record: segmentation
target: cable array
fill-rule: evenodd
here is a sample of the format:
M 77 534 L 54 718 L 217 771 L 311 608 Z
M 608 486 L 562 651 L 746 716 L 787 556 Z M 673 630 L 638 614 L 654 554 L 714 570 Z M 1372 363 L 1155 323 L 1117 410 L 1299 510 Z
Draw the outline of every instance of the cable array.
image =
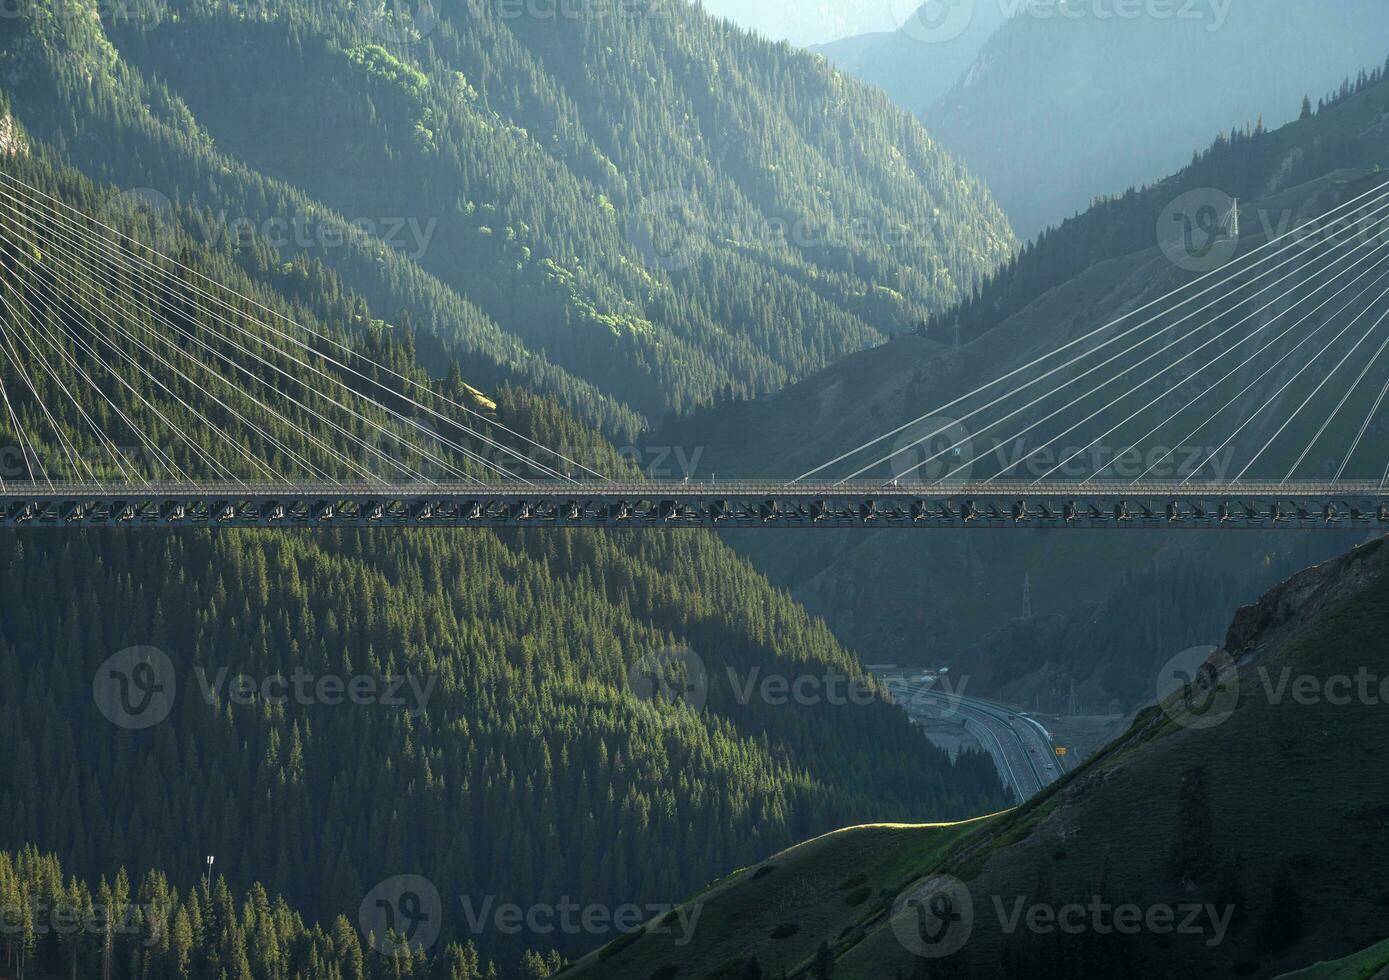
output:
M 1388 179 L 1276 238 L 986 382 L 801 475 L 795 482 L 830 479 L 841 485 L 882 476 L 890 483 L 977 484 L 1024 480 L 1030 483 L 1171 480 L 1264 481 L 1341 480 L 1373 461 L 1372 478 L 1389 487 L 1389 430 L 1378 415 L 1389 393 L 1389 242 L 1389 186 Z M 1353 406 L 1369 406 L 1363 419 Z
M 114 227 L 0 170 L 0 264 L 7 272 L 0 287 L 0 402 L 30 483 L 85 482 L 101 487 L 105 478 L 137 486 L 170 479 L 183 483 L 210 480 L 235 484 L 312 482 L 336 485 L 576 481 L 599 473 L 373 358 L 341 338 L 299 322 L 124 234 Z M 72 431 L 52 412 L 57 398 L 71 405 L 84 433 Z M 116 435 L 133 438 L 134 445 L 122 450 Z

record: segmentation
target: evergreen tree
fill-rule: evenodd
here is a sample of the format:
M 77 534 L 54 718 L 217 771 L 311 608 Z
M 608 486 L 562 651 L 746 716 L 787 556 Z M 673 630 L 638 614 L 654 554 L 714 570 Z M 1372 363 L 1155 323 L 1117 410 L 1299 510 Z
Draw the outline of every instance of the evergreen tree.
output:
M 1279 954 L 1296 944 L 1307 932 L 1306 910 L 1301 894 L 1297 875 L 1289 862 L 1284 861 L 1279 869 L 1263 915 L 1259 930 L 1260 945 L 1268 953 Z
M 1187 769 L 1182 775 L 1178 793 L 1178 823 L 1169 864 L 1169 874 L 1176 879 L 1194 882 L 1208 882 L 1214 879 L 1216 871 L 1214 828 L 1205 767 L 1194 766 Z
M 744 674 L 795 655 L 796 668 L 871 680 L 826 629 L 714 538 L 695 533 L 630 537 L 584 533 L 267 533 L 192 530 L 175 535 L 0 535 L 0 586 L 43 599 L 0 607 L 0 707 L 8 763 L 0 769 L 0 797 L 25 803 L 0 809 L 0 847 L 70 846 L 73 874 L 107 881 L 101 908 L 172 904 L 173 890 L 192 897 L 162 914 L 160 955 L 186 960 L 188 971 L 272 972 L 289 955 L 270 895 L 282 895 L 312 921 L 334 923 L 334 970 L 364 980 L 372 961 L 345 925 L 377 883 L 424 868 L 442 894 L 494 893 L 525 905 L 582 893 L 596 902 L 671 901 L 805 837 L 864 820 L 960 817 L 1000 807 L 1003 794 L 990 760 L 969 754 L 953 764 L 884 699 L 827 712 L 743 703 L 716 685 L 701 712 L 679 706 L 659 718 L 627 680 L 644 655 L 679 644 L 701 651 L 711 677 Z M 16 414 L 46 460 L 60 460 L 67 441 L 115 480 L 118 468 L 62 391 L 87 385 L 78 368 L 121 322 L 153 335 L 186 314 L 181 301 L 124 277 L 99 256 L 64 243 L 51 223 L 0 215 L 0 330 L 28 337 L 29 376 L 43 379 L 42 350 L 58 376 L 25 393 L 6 385 Z M 268 251 L 237 255 L 174 236 L 182 264 L 410 378 L 427 392 L 439 385 L 412 357 L 408 335 L 383 322 L 323 264 L 303 263 L 288 274 Z M 281 374 L 260 363 L 201 418 L 187 407 L 202 397 L 190 377 L 135 398 L 109 378 L 106 394 L 180 466 L 199 474 L 239 412 L 256 410 L 248 391 L 263 381 L 311 397 L 337 375 L 280 357 Z M 429 694 L 414 710 L 324 703 L 236 704 L 223 689 L 205 701 L 197 670 L 216 664 L 259 680 L 300 670 L 316 678 L 414 679 Z M 101 714 L 91 694 L 98 668 L 118 650 L 154 643 L 167 656 L 179 693 L 166 719 L 147 731 L 126 731 Z M 568 445 L 614 474 L 625 466 L 611 445 L 550 398 L 503 385 L 486 416 L 543 444 Z M 29 157 L 7 161 L 6 171 L 95 217 L 114 194 L 56 166 L 39 143 Z M 140 951 L 112 937 L 84 937 L 67 950 L 77 974 L 121 976 Z M 301 434 L 314 420 L 287 402 L 284 419 L 269 421 L 283 467 L 290 452 L 315 452 Z M 286 344 L 263 320 L 232 308 L 223 314 L 269 361 Z M 520 963 L 528 944 L 508 935 L 478 936 L 483 962 Z M 600 939 L 564 936 L 542 963 L 550 973 Z M 325 433 L 340 456 L 369 433 L 365 421 L 346 418 L 343 433 Z M 136 897 L 120 866 L 165 868 L 169 880 L 142 880 Z M 215 357 L 191 342 L 184 352 L 166 351 L 196 371 Z M 146 215 L 106 215 L 133 238 Z M 231 890 L 249 895 L 255 915 L 241 923 Z M 19 443 L 11 418 L 0 412 L 0 445 Z M 115 432 L 126 422 L 108 405 L 99 423 Z M 210 852 L 222 877 L 205 883 L 200 872 Z M 54 325 L 51 347 L 32 334 L 38 322 Z M 135 364 L 158 365 L 144 348 L 132 348 Z M 475 363 L 460 360 L 453 379 L 472 377 Z M 391 969 L 420 972 L 409 955 Z M 470 938 L 447 930 L 442 945 Z M 144 377 L 128 363 L 131 388 Z

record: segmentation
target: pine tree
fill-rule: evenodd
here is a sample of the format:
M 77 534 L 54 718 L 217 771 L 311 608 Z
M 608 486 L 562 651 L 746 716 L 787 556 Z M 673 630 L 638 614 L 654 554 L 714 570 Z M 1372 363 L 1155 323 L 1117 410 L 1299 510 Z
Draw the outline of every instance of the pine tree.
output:
M 1280 867 L 1264 912 L 1259 932 L 1260 944 L 1267 953 L 1279 954 L 1299 941 L 1307 931 L 1306 913 L 1300 892 L 1298 878 L 1289 862 L 1284 861 Z
M 1193 765 L 1182 774 L 1178 797 L 1178 823 L 1172 852 L 1168 865 L 1169 873 L 1174 879 L 1196 882 L 1207 882 L 1213 879 L 1216 869 L 1213 818 L 1205 768 Z

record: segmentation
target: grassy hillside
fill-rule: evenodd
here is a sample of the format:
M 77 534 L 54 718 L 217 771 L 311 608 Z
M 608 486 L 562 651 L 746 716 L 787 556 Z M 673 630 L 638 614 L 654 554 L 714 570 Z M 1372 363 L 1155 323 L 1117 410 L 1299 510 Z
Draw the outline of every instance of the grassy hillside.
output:
M 19 119 L 82 170 L 125 188 L 145 188 L 208 212 L 191 230 L 210 242 L 257 232 L 323 260 L 380 310 L 407 311 L 428 336 L 483 363 L 486 387 L 507 381 L 550 392 L 608 433 L 627 440 L 651 421 L 735 394 L 764 393 L 901 331 L 964 296 L 1011 254 L 1012 232 L 981 186 L 935 146 L 915 119 L 813 56 L 756 38 L 681 2 L 593 7 L 576 17 L 517 16 L 504 0 L 455 5 L 340 5 L 270 0 L 251 3 L 152 2 L 83 17 L 84 4 L 27 4 L 0 43 L 0 60 Z
M 1270 697 L 1285 673 L 1320 695 L 1335 695 L 1337 677 L 1384 676 L 1388 662 L 1381 638 L 1389 627 L 1389 547 L 1378 541 L 1294 578 L 1238 616 L 1225 645 L 1235 662 L 1215 703 L 1216 727 L 1185 727 L 1180 694 L 1140 715 L 1129 732 L 1091 762 L 1025 807 L 973 825 L 963 835 L 934 828 L 853 831 L 808 845 L 805 855 L 826 872 L 816 901 L 803 901 L 796 885 L 779 894 L 774 871 L 762 881 L 746 873 L 708 903 L 711 916 L 759 893 L 761 908 L 786 908 L 778 917 L 810 926 L 811 937 L 796 936 L 798 956 L 825 940 L 833 948 L 836 978 L 995 976 L 1269 977 L 1364 950 L 1382 934 L 1389 856 L 1382 844 L 1389 794 L 1371 772 L 1388 746 L 1379 697 Z M 1006 909 L 1088 904 L 1096 897 L 1111 906 L 1164 907 L 1211 905 L 1223 926 L 1170 934 L 1144 929 L 1116 938 L 1082 927 L 1075 936 L 1007 927 Z M 972 907 L 972 927 L 958 954 L 934 960 L 915 955 L 899 937 L 891 911 L 912 876 L 949 875 L 963 883 L 956 908 Z M 648 936 L 588 976 L 647 977 L 671 951 L 651 948 Z M 818 927 L 838 873 L 850 865 L 863 871 L 853 885 L 871 895 L 856 918 L 839 911 Z M 671 962 L 682 965 L 666 977 L 723 976 L 700 972 L 711 950 L 728 950 L 729 934 L 713 928 Z M 743 937 L 752 951 L 768 945 L 749 928 Z
M 946 858 L 951 848 L 982 822 L 977 820 L 960 823 L 923 825 L 867 825 L 841 830 L 796 846 L 718 881 L 681 905 L 687 916 L 699 913 L 693 942 L 683 946 L 687 936 L 668 937 L 656 930 L 599 950 L 578 962 L 564 975 L 579 977 L 643 978 L 659 975 L 678 977 L 740 977 L 747 961 L 755 958 L 767 975 L 789 974 L 810 963 L 823 939 L 855 930 L 865 911 Z
M 1375 980 L 1383 976 L 1383 971 L 1389 968 L 1389 940 L 1345 958 L 1330 962 L 1321 962 L 1305 969 L 1284 975 L 1278 980 Z

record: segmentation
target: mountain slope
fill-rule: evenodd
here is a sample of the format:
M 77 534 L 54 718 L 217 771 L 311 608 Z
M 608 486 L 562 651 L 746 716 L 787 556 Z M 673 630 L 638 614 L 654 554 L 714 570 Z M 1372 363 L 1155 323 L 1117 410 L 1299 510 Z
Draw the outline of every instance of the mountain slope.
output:
M 828 58 L 840 70 L 882 90 L 897 104 L 921 117 L 951 90 L 972 65 L 985 45 L 1008 19 L 1007 3 L 985 2 L 974 5 L 968 21 L 957 31 L 950 20 L 944 21 L 944 31 L 932 31 L 928 21 L 909 20 L 895 30 L 847 37 L 810 49 Z
M 437 20 L 407 4 L 386 13 L 281 0 L 248 6 L 177 0 L 136 16 L 46 18 L 28 7 L 1 49 L 17 114 L 36 136 L 62 148 L 72 164 L 124 187 L 145 187 L 213 213 L 205 237 L 235 237 L 247 228 L 284 236 L 286 250 L 320 256 L 380 309 L 408 309 L 414 322 L 443 343 L 494 361 L 492 376 L 555 392 L 604 430 L 627 439 L 648 420 L 711 402 L 725 392 L 762 393 L 915 324 L 967 293 L 1012 251 L 1011 231 L 980 185 L 934 145 L 913 119 L 812 56 L 759 40 L 682 3 L 596 11 L 578 18 L 514 17 L 504 0 L 443 7 Z
M 1151 670 L 1180 649 L 1218 642 L 1228 606 L 1248 601 L 1296 569 L 1345 549 L 1357 541 L 1266 535 L 1235 541 L 1140 533 L 1123 537 L 1058 533 L 943 535 L 918 540 L 888 535 L 747 536 L 736 543 L 870 662 L 953 667 L 968 675 L 979 695 L 991 693 L 1052 712 L 1068 708 L 1073 684 L 1086 713 L 1118 713 L 1149 696 Z M 670 427 L 655 440 L 662 445 L 703 448 L 701 472 L 730 476 L 794 477 L 1091 331 L 1193 279 L 1157 246 L 1160 219 L 1171 204 L 1202 188 L 1217 188 L 1246 202 L 1241 254 L 1375 185 L 1377 166 L 1389 162 L 1388 84 L 1378 80 L 1309 119 L 1220 141 L 1183 171 L 1160 183 L 1101 203 L 1035 242 L 963 307 L 931 322 L 926 332 L 853 357 L 770 398 L 726 405 Z M 969 419 L 974 451 L 988 454 L 975 476 L 987 477 L 1026 445 L 1009 439 L 1047 411 L 1044 405 L 991 431 Z M 1178 446 L 1194 423 L 1170 425 L 1143 443 Z M 1380 459 L 1389 457 L 1389 433 L 1378 425 L 1366 435 Z M 1132 422 L 1137 437 L 1165 417 L 1150 411 Z M 1257 369 L 1233 378 L 1232 396 L 1257 378 Z M 1279 308 L 1304 296 L 1315 279 L 1305 278 Z M 1030 575 L 1033 615 L 1026 619 L 1022 591 Z M 1293 407 L 1308 386 L 1294 384 L 1283 397 Z M 1252 448 L 1274 433 L 1254 427 L 1247 438 Z M 1252 411 L 1259 403 L 1248 393 L 1235 409 Z M 1065 430 L 1065 415 L 1047 429 Z M 1354 433 L 1333 432 L 1346 445 Z
M 958 8 L 974 12 L 968 20 L 918 23 L 840 58 L 833 47 L 820 49 L 844 70 L 884 89 L 898 104 L 918 115 L 935 138 L 957 155 L 989 186 L 1022 238 L 1027 239 L 1088 206 L 1093 199 L 1170 174 L 1219 133 L 1261 120 L 1273 127 L 1295 118 L 1304 94 L 1316 101 L 1350 73 L 1382 63 L 1389 11 L 1374 0 L 1350 0 L 1329 10 L 1288 0 L 1259 0 L 1118 6 L 1087 1 L 1063 3 L 980 3 Z
M 749 30 L 756 31 L 774 40 L 784 39 L 795 45 L 810 45 L 867 31 L 882 31 L 894 26 L 895 11 L 884 5 L 856 3 L 822 3 L 808 4 L 794 0 L 701 0 L 703 6 L 713 15 L 727 19 Z
M 1042 18 L 1025 13 L 1010 20 L 987 44 L 960 83 L 921 116 L 933 133 L 986 181 L 1024 238 L 1086 207 L 1095 197 L 1153 180 L 1182 165 L 1221 131 L 1262 120 L 1273 127 L 1295 118 L 1304 95 L 1317 96 L 1336 87 L 1348 72 L 1381 65 L 1389 29 L 1389 9 L 1374 0 L 1338 2 L 1333 15 L 1293 0 L 1234 0 L 1228 5 L 1186 4 L 1191 16 Z M 1100 6 L 1078 5 L 1088 14 Z
M 778 869 L 765 876 L 744 872 L 708 896 L 704 915 L 714 919 L 752 899 L 777 910 L 778 921 L 809 927 L 783 945 L 765 938 L 765 918 L 704 934 L 683 953 L 652 934 L 577 976 L 646 977 L 658 963 L 690 964 L 726 957 L 737 969 L 752 949 L 765 969 L 802 975 L 818 942 L 828 942 L 837 961 L 834 976 L 843 980 L 972 976 L 1031 977 L 1270 977 L 1322 960 L 1349 956 L 1381 939 L 1389 855 L 1382 842 L 1389 792 L 1368 774 L 1388 746 L 1375 682 L 1369 696 L 1340 697 L 1339 678 L 1384 677 L 1389 655 L 1381 639 L 1389 625 L 1389 547 L 1381 540 L 1295 577 L 1237 616 L 1225 646 L 1237 667 L 1224 668 L 1207 716 L 1183 708 L 1181 693 L 1143 713 L 1118 742 L 1026 807 L 964 828 L 860 828 L 804 845 L 769 862 Z M 937 950 L 919 941 L 912 909 L 899 899 L 934 877 L 934 895 L 949 894 L 959 918 L 947 923 Z M 866 898 L 855 915 L 825 897 L 841 869 L 851 864 L 864 872 L 848 884 Z M 1073 902 L 1083 911 L 1063 938 L 1053 917 Z M 1139 926 L 1115 930 L 1114 908 L 1135 906 Z M 1043 910 L 1033 927 L 1010 925 L 1014 908 Z M 795 886 L 819 871 L 825 882 L 819 889 Z M 1305 693 L 1294 698 L 1279 683 L 1290 676 Z M 1190 929 L 1177 928 L 1191 907 L 1200 911 Z M 823 929 L 826 904 L 835 910 L 831 927 Z M 1166 923 L 1148 914 L 1171 909 Z
M 0 537 L 7 602 L 0 606 L 0 713 L 7 764 L 0 768 L 0 847 L 37 846 L 88 879 L 123 867 L 161 869 L 186 892 L 209 853 L 236 890 L 259 882 L 320 922 L 357 910 L 375 884 L 401 874 L 427 875 L 441 893 L 534 905 L 581 895 L 589 903 L 661 902 L 807 834 L 853 819 L 964 815 L 999 802 L 1002 792 L 986 762 L 969 756 L 952 765 L 874 691 L 862 704 L 782 704 L 740 697 L 730 677 L 769 673 L 864 678 L 854 659 L 790 600 L 708 535 L 385 533 L 6 533 Z M 73 478 L 51 425 L 106 477 L 116 466 L 65 397 L 121 362 L 91 354 L 123 322 L 140 325 L 148 350 L 131 345 L 132 361 L 154 366 L 153 350 L 187 308 L 102 251 L 77 252 L 46 218 L 0 207 L 0 336 L 25 341 L 6 369 L 7 401 L 52 476 Z M 432 381 L 413 362 L 412 332 L 383 322 L 319 262 L 284 259 L 262 241 L 235 257 L 178 234 L 163 243 L 186 265 L 441 392 L 466 399 L 467 359 L 444 381 Z M 189 375 L 137 396 L 107 383 L 110 408 L 94 408 L 100 427 L 128 446 L 118 407 L 180 466 L 194 467 L 198 453 L 226 453 L 215 436 L 263 381 L 314 398 L 330 377 L 254 364 L 242 385 L 222 383 L 214 406 L 195 382 L 212 353 L 185 344 Z M 159 218 L 110 208 L 116 192 L 54 165 L 54 154 L 9 123 L 3 171 L 143 241 Z M 149 728 L 121 725 L 92 694 L 110 657 L 148 646 L 160 651 L 172 704 Z M 623 472 L 617 453 L 552 402 L 511 388 L 492 392 L 493 418 L 544 443 L 574 445 L 605 470 Z M 711 677 L 706 702 L 686 708 L 642 697 L 637 668 L 676 645 L 697 651 Z M 276 701 L 265 681 L 297 676 L 409 680 L 407 707 L 313 696 Z M 530 940 L 495 928 L 472 934 L 451 899 L 440 941 L 474 938 L 488 956 L 514 963 Z M 543 941 L 579 953 L 602 937 L 568 934 Z M 322 435 L 348 454 L 365 424 Z M 248 317 L 242 328 L 274 351 L 284 344 Z M 25 445 L 8 416 L 0 425 L 0 445 Z M 301 412 L 276 430 L 290 452 Z M 249 677 L 252 697 L 222 682 Z

